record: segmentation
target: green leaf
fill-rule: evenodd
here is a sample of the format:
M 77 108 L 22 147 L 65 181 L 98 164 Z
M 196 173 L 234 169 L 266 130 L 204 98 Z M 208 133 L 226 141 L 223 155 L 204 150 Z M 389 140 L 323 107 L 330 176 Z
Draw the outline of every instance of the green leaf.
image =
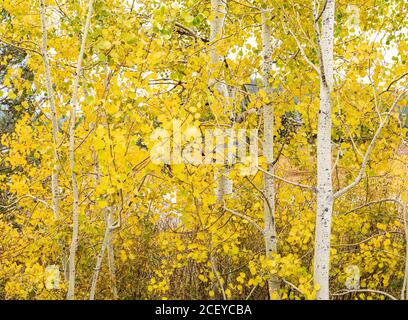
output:
M 111 46 L 112 45 L 110 41 L 106 40 L 101 40 L 96 46 L 97 49 L 102 50 L 108 50 Z

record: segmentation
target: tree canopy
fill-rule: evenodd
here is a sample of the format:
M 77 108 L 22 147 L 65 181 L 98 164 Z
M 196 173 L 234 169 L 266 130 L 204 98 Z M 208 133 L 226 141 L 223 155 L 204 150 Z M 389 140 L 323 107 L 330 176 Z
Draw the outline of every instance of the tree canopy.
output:
M 407 1 L 403 0 L 362 1 L 328 0 L 167 0 L 28 0 L 24 1 L 0 0 L 0 132 L 1 136 L 0 189 L 0 299 L 371 299 L 408 299 L 408 234 L 407 189 L 408 159 L 406 113 L 408 93 L 407 55 L 408 51 Z

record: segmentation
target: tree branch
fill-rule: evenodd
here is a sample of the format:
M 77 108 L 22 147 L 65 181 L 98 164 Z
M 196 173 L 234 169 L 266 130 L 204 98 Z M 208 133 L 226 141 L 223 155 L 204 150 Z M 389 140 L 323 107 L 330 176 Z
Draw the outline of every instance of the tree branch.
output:
M 247 216 L 232 210 L 224 206 L 223 209 L 228 212 L 245 220 L 252 224 L 257 230 L 263 234 L 264 234 L 264 230 L 254 221 L 249 217 Z
M 358 290 L 346 290 L 331 294 L 333 295 L 331 296 L 339 296 L 344 295 L 349 293 L 358 292 L 362 292 L 375 293 L 380 294 L 386 296 L 391 299 L 394 300 L 398 300 L 398 299 L 391 295 L 385 292 L 377 290 L 365 289 L 360 289 Z
M 368 206 L 379 203 L 388 202 L 393 202 L 399 204 L 397 205 L 402 205 L 400 201 L 396 199 L 388 198 L 387 199 L 383 199 L 369 202 L 367 203 L 352 209 L 344 213 L 344 215 L 351 213 Z
M 259 167 L 257 167 L 258 170 L 268 175 L 272 176 L 276 179 L 280 180 L 289 184 L 300 187 L 301 188 L 308 189 L 315 192 L 316 190 L 316 188 L 311 186 L 298 183 L 294 182 L 278 176 L 272 174 L 266 171 Z
M 387 114 L 384 120 L 380 124 L 365 154 L 359 173 L 352 183 L 342 189 L 333 194 L 334 200 L 340 197 L 356 186 L 360 182 L 363 177 L 366 167 L 370 157 L 371 152 L 374 146 L 377 139 L 381 133 L 393 111 L 396 105 L 400 99 L 406 91 L 406 87 L 397 97 L 394 101 Z
M 316 71 L 319 76 L 321 73 L 317 66 L 308 58 L 305 52 L 303 47 L 301 45 L 297 38 L 290 28 L 288 28 L 289 33 L 291 34 L 295 41 L 301 53 L 301 54 L 307 63 Z
M 184 31 L 184 33 L 200 40 L 204 42 L 204 43 L 208 43 L 209 41 L 209 39 L 202 37 L 195 32 L 191 29 L 177 22 L 175 22 L 175 26 Z

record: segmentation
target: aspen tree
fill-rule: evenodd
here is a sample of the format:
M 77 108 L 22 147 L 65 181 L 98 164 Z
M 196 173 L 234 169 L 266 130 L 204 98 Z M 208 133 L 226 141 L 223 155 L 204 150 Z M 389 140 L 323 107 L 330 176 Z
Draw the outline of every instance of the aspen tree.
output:
M 58 219 L 60 217 L 59 208 L 59 182 L 58 180 L 60 169 L 58 150 L 58 119 L 54 95 L 54 90 L 52 84 L 52 80 L 49 61 L 47 49 L 47 36 L 46 13 L 46 9 L 44 0 L 40 0 L 40 10 L 42 30 L 42 54 L 45 73 L 48 98 L 51 113 L 52 131 L 52 140 L 54 159 L 54 164 L 52 172 L 51 183 L 52 196 L 53 210 L 55 219 Z
M 219 52 L 220 43 L 222 39 L 224 30 L 227 11 L 227 0 L 211 0 L 211 9 L 212 19 L 210 23 L 210 46 L 209 50 L 210 58 L 210 65 L 208 87 L 221 95 L 224 108 L 228 108 L 229 92 L 228 87 L 222 77 L 223 73 L 221 70 L 224 58 Z M 215 192 L 218 203 L 222 204 L 224 197 L 228 192 L 229 183 L 233 183 L 227 177 L 229 171 L 226 166 L 222 165 L 218 172 L 214 176 L 217 182 L 217 187 Z M 209 246 L 211 267 L 212 269 L 219 288 L 224 300 L 226 299 L 225 291 L 216 266 L 216 260 L 212 251 L 212 240 L 211 237 Z M 221 146 L 222 153 L 224 151 L 224 146 Z M 224 155 L 223 153 L 222 159 L 224 160 Z M 217 146 L 216 151 L 217 153 L 218 146 Z
M 396 92 L 396 96 L 388 110 L 384 116 L 379 115 L 379 123 L 365 153 L 362 157 L 362 162 L 358 174 L 351 183 L 337 191 L 333 193 L 332 174 L 332 143 L 331 139 L 332 129 L 333 81 L 333 50 L 334 36 L 335 0 L 328 0 L 321 3 L 320 10 L 314 0 L 312 4 L 313 6 L 314 28 L 316 35 L 320 67 L 318 71 L 320 78 L 320 103 L 318 123 L 317 144 L 317 202 L 315 236 L 314 267 L 314 280 L 317 290 L 316 298 L 320 300 L 329 300 L 330 247 L 332 221 L 333 202 L 358 185 L 362 179 L 366 170 L 369 159 L 376 142 L 389 120 L 398 103 L 405 94 L 407 90 L 406 86 Z M 321 27 L 318 25 L 321 18 Z
M 72 229 L 72 235 L 69 259 L 69 272 L 68 285 L 67 300 L 73 300 L 75 297 L 75 283 L 76 271 L 75 267 L 76 253 L 78 245 L 79 217 L 78 215 L 79 197 L 76 174 L 75 171 L 75 135 L 76 115 L 78 104 L 79 79 L 82 72 L 82 65 L 86 42 L 91 22 L 92 12 L 93 0 L 89 0 L 85 25 L 83 31 L 81 44 L 77 62 L 76 72 L 74 80 L 73 93 L 71 101 L 69 139 L 69 154 L 70 170 L 73 198 L 72 220 L 73 222 Z
M 112 255 L 112 251 L 110 254 L 109 251 L 113 248 L 109 248 L 111 241 L 111 235 L 114 229 L 112 223 L 112 215 L 111 208 L 108 208 L 107 212 L 106 225 L 102 246 L 97 257 L 96 265 L 94 271 L 91 283 L 90 295 L 89 300 L 94 300 L 95 296 L 98 279 L 100 271 L 102 267 L 103 258 L 106 250 L 108 250 L 108 255 Z M 115 299 L 117 295 L 116 289 L 116 285 L 115 288 Z M 108 266 L 111 266 L 110 262 Z M 109 256 L 108 259 L 109 261 Z
M 112 215 L 112 208 L 108 207 L 105 211 L 106 219 L 106 226 L 101 248 L 98 254 L 94 270 L 91 281 L 91 287 L 89 297 L 90 301 L 95 299 L 96 290 L 99 274 L 101 269 L 105 251 L 107 251 L 108 266 L 111 283 L 111 288 L 114 299 L 118 299 L 118 295 L 116 283 L 116 272 L 114 255 L 113 238 L 113 231 L 117 228 L 113 226 Z M 114 72 L 108 68 L 107 62 L 105 64 L 104 69 L 106 73 L 106 77 L 104 81 L 103 90 L 101 99 L 103 102 L 107 98 L 112 79 Z M 97 152 L 93 147 L 92 154 L 94 173 L 94 187 L 97 188 L 100 183 L 100 178 L 99 161 Z M 96 124 L 92 125 L 96 127 Z
M 329 267 L 331 227 L 333 202 L 332 179 L 331 173 L 332 167 L 332 158 L 331 135 L 332 122 L 331 118 L 332 106 L 333 76 L 333 53 L 334 31 L 335 0 L 326 0 L 322 10 L 321 17 L 322 21 L 320 30 L 318 23 L 319 18 L 316 7 L 315 1 L 313 0 L 314 12 L 315 30 L 318 44 L 320 61 L 320 106 L 318 120 L 317 147 L 317 203 L 315 237 L 314 272 L 314 281 L 316 285 L 320 287 L 317 293 L 317 299 L 322 300 L 329 300 Z
M 263 66 L 262 66 L 264 90 L 269 100 L 263 107 L 264 131 L 264 153 L 267 164 L 266 173 L 264 175 L 264 193 L 265 197 L 264 206 L 264 234 L 266 255 L 267 259 L 273 259 L 273 255 L 277 253 L 277 240 L 275 220 L 275 193 L 274 166 L 273 162 L 274 155 L 273 151 L 274 143 L 274 112 L 272 103 L 269 101 L 272 99 L 273 89 L 271 83 L 271 75 L 273 64 L 273 49 L 271 29 L 270 25 L 272 16 L 269 8 L 264 4 L 265 8 L 261 8 L 262 24 L 262 50 Z M 275 275 L 268 282 L 270 300 L 278 297 L 279 281 Z
M 209 48 L 210 58 L 209 87 L 212 88 L 222 96 L 223 100 L 224 108 L 228 107 L 229 93 L 228 87 L 222 78 L 223 72 L 218 71 L 222 68 L 224 57 L 219 54 L 219 46 L 223 36 L 224 27 L 227 11 L 227 1 L 223 0 L 211 0 L 212 13 L 213 17 L 210 24 L 210 50 Z M 216 195 L 219 202 L 222 202 L 224 197 L 228 192 L 231 181 L 227 177 L 228 173 L 228 169 L 224 167 L 219 170 L 217 181 L 218 186 L 217 188 Z
M 84 34 L 87 1 L 65 1 L 51 7 L 52 1 L 43 0 L 42 13 L 39 1 L 2 1 L 2 22 L 0 26 L 1 149 L 0 200 L 0 297 L 7 299 L 65 299 L 69 288 L 68 267 L 65 284 L 59 278 L 62 241 L 77 239 L 69 263 L 74 263 L 76 276 L 71 276 L 71 298 L 110 299 L 291 299 L 406 299 L 407 289 L 406 207 L 406 174 L 405 161 L 395 152 L 407 135 L 408 119 L 406 88 L 407 35 L 400 31 L 406 6 L 400 1 L 366 2 L 350 7 L 359 19 L 357 27 L 345 28 L 350 16 L 349 5 L 335 3 L 334 87 L 326 89 L 327 57 L 323 62 L 323 22 L 332 3 L 316 0 L 313 21 L 311 2 L 263 0 L 218 2 L 223 9 L 222 29 L 212 28 L 212 43 L 208 39 L 213 18 L 211 1 L 146 1 L 132 4 L 125 0 L 95 1 L 81 71 L 76 73 L 79 46 Z M 254 151 L 256 138 L 265 154 L 247 166 L 246 151 L 238 144 L 239 163 L 226 166 L 221 162 L 153 163 L 153 149 L 158 143 L 151 135 L 154 130 L 172 131 L 168 136 L 170 148 L 176 145 L 187 161 L 193 133 L 201 132 L 200 143 L 208 129 L 218 129 L 217 146 L 227 143 L 219 138 L 233 131 Z M 316 224 L 316 139 L 319 128 L 319 157 L 324 149 L 325 162 L 319 161 L 319 169 L 331 167 L 331 195 L 332 224 L 320 225 L 320 277 L 328 279 L 324 297 L 313 279 L 313 248 Z M 213 188 L 219 183 L 213 169 L 234 180 L 234 194 L 225 188 L 218 200 Z M 55 156 L 49 88 L 53 89 L 58 125 L 58 163 Z M 54 219 L 52 175 L 56 162 L 60 167 L 58 178 L 59 220 Z M 68 123 L 75 79 L 79 73 L 76 122 Z M 325 101 L 331 103 L 332 130 L 325 130 L 328 116 L 317 119 L 319 108 L 327 112 Z M 319 199 L 321 213 L 327 218 L 327 198 Z M 46 74 L 43 52 L 47 52 L 50 77 Z M 254 79 L 254 69 L 262 76 L 260 87 Z M 326 149 L 321 148 L 321 133 L 325 133 Z M 79 183 L 73 191 L 72 172 Z M 203 157 L 214 151 L 206 145 Z M 262 131 L 261 140 L 254 136 L 254 131 Z M 78 203 L 74 217 L 72 198 Z M 44 25 L 47 32 L 42 48 Z M 210 65 L 211 49 L 215 63 Z

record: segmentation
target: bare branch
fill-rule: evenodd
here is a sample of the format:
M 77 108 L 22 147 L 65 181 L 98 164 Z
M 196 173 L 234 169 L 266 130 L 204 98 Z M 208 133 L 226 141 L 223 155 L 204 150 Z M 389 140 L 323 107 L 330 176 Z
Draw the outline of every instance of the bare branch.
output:
M 264 234 L 264 230 L 254 221 L 249 217 L 247 216 L 232 210 L 224 206 L 223 209 L 228 212 L 245 220 L 252 224 L 257 230 L 263 234 Z
M 71 243 L 69 257 L 69 280 L 68 285 L 67 300 L 74 300 L 75 296 L 75 288 L 76 266 L 75 261 L 78 242 L 79 221 L 78 210 L 79 197 L 78 188 L 75 170 L 75 136 L 76 114 L 78 103 L 79 79 L 82 73 L 82 65 L 86 43 L 88 32 L 90 28 L 93 4 L 93 0 L 89 0 L 86 20 L 83 32 L 77 63 L 77 67 L 74 82 L 71 104 L 70 124 L 69 131 L 69 157 L 71 181 L 73 196 L 73 206 L 72 210 L 73 222 L 73 226 Z
M 307 56 L 304 50 L 304 49 L 300 43 L 295 35 L 289 27 L 288 29 L 289 33 L 291 34 L 295 41 L 303 57 L 308 64 L 316 71 L 319 76 L 321 72 L 319 69 Z
M 325 0 L 325 2 L 322 9 L 319 14 L 315 17 L 314 18 L 314 22 L 317 23 L 320 19 L 327 6 L 327 2 L 329 1 Z
M 391 299 L 394 300 L 398 300 L 398 299 L 391 295 L 385 292 L 377 290 L 365 289 L 360 289 L 358 290 L 346 290 L 338 292 L 332 294 L 332 296 L 338 296 L 345 295 L 349 293 L 359 292 L 374 293 L 386 296 Z
M 365 239 L 361 241 L 355 243 L 351 243 L 347 244 L 348 243 L 342 244 L 332 245 L 332 247 L 345 247 L 358 246 L 369 241 L 374 238 L 384 236 L 386 236 L 387 232 L 385 232 L 384 233 L 376 234 Z M 389 233 L 394 233 L 401 234 L 401 232 L 396 231 L 394 232 L 388 232 Z
M 386 202 L 393 202 L 399 205 L 402 205 L 400 201 L 396 199 L 390 198 L 386 198 L 388 199 L 383 199 L 369 202 L 360 206 L 357 207 L 350 210 L 343 214 L 345 215 L 359 210 L 365 207 L 375 204 Z
M 52 206 L 50 205 L 45 201 L 39 198 L 32 195 L 24 195 L 22 196 L 12 203 L 8 205 L 4 206 L 0 206 L 0 208 L 9 208 L 15 205 L 21 201 L 21 200 L 25 198 L 29 198 L 33 200 L 41 203 L 52 210 L 54 210 Z
M 305 295 L 303 291 L 300 290 L 297 286 L 290 282 L 282 278 L 281 279 L 282 281 L 287 284 L 300 293 L 300 294 Z
M 41 56 L 42 56 L 42 53 L 37 50 L 31 48 L 23 47 L 10 41 L 5 39 L 6 38 L 0 38 L 0 42 L 3 42 L 5 44 L 13 47 L 23 51 L 27 51 L 35 53 Z
M 398 82 L 406 76 L 408 75 L 408 72 L 407 72 L 403 74 L 391 82 L 388 86 L 386 90 L 382 91 L 379 95 L 381 95 L 389 91 L 390 91 L 391 87 L 396 83 Z
M 193 30 L 177 22 L 175 22 L 175 26 L 184 31 L 184 33 L 200 40 L 206 43 L 210 42 L 209 41 L 209 39 L 202 37 L 199 35 Z
M 311 186 L 302 184 L 288 180 L 284 178 L 274 175 L 266 171 L 259 167 L 257 167 L 258 170 L 268 175 L 272 176 L 276 179 L 280 180 L 289 184 L 300 187 L 301 188 L 308 189 L 315 192 L 316 190 L 316 188 Z

